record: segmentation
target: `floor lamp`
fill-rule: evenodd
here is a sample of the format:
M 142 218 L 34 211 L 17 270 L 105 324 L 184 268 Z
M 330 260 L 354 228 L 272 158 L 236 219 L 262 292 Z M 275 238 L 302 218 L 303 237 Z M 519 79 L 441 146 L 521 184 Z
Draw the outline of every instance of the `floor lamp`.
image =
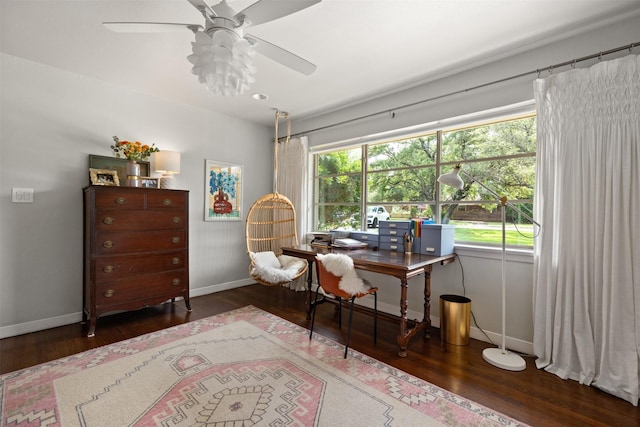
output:
M 459 174 L 461 173 L 471 181 L 476 183 L 500 200 L 501 210 L 502 234 L 502 339 L 500 348 L 488 348 L 483 351 L 483 357 L 485 361 L 499 368 L 512 371 L 521 371 L 526 368 L 526 364 L 524 360 L 520 355 L 507 351 L 506 346 L 506 248 L 506 207 L 507 205 L 519 213 L 538 227 L 541 225 L 535 221 L 527 214 L 507 200 L 506 196 L 501 196 L 495 191 L 473 177 L 461 170 L 461 165 L 457 164 L 453 171 L 439 176 L 438 181 L 443 184 L 458 189 L 463 189 L 464 183 Z

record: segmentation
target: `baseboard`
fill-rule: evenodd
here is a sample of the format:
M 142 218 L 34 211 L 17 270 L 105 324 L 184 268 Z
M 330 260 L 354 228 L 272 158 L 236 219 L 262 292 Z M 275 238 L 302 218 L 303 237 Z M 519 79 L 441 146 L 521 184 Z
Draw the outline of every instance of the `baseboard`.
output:
M 39 331 L 67 325 L 82 322 L 82 313 L 78 312 L 74 313 L 53 317 L 22 323 L 0 327 L 0 339 Z
M 521 354 L 526 357 L 534 354 L 533 347 L 533 343 L 507 336 L 505 339 L 505 344 L 507 349 Z M 475 327 L 471 327 L 470 337 L 485 342 L 489 342 L 481 330 Z M 490 337 L 494 347 L 501 347 L 502 335 L 499 333 L 484 331 Z
M 67 325 L 78 323 L 82 321 L 82 312 L 77 312 L 59 316 L 53 317 L 22 323 L 4 326 L 0 327 L 0 339 L 44 330 Z M 248 279 L 244 279 L 236 281 L 193 289 L 190 290 L 190 297 L 194 297 L 201 296 L 221 291 L 240 287 L 255 283 L 255 281 Z
M 77 323 L 82 321 L 82 313 L 78 312 L 65 315 L 12 325 L 0 327 L 0 339 L 48 329 L 61 326 Z M 226 290 L 237 288 L 255 283 L 256 282 L 248 278 L 241 280 L 192 289 L 190 291 L 190 296 L 195 297 L 202 296 Z M 525 354 L 533 354 L 533 344 L 525 341 L 509 337 L 506 337 L 506 345 L 508 349 Z M 379 311 L 395 316 L 399 316 L 398 306 L 393 304 L 379 302 L 378 307 Z M 480 329 L 471 326 L 470 337 L 485 342 L 489 342 L 487 338 Z M 501 345 L 501 334 L 489 331 L 485 331 L 496 346 Z M 423 313 L 412 310 L 407 310 L 407 319 L 422 319 Z M 359 303 L 366 307 L 373 308 L 373 297 L 359 298 Z M 432 326 L 437 327 L 441 326 L 439 317 L 431 316 Z
M 202 296 L 222 291 L 242 287 L 248 285 L 254 284 L 255 280 L 249 278 L 245 279 L 203 287 L 192 289 L 190 289 L 190 297 L 195 297 Z
M 533 343 L 510 337 L 506 337 L 505 342 L 507 349 L 527 355 L 533 354 Z M 489 340 L 479 328 L 471 326 L 470 331 L 470 337 L 477 340 L 489 343 L 493 342 L 496 347 L 501 345 L 502 337 L 500 333 L 485 331 L 489 338 Z M 378 311 L 394 316 L 399 317 L 399 307 L 395 305 L 378 301 Z M 409 309 L 407 312 L 407 318 L 411 320 L 423 319 L 423 313 Z M 373 309 L 373 297 L 367 297 L 357 300 L 361 305 Z M 432 326 L 440 328 L 440 317 L 431 316 Z M 439 339 L 439 337 L 434 338 Z

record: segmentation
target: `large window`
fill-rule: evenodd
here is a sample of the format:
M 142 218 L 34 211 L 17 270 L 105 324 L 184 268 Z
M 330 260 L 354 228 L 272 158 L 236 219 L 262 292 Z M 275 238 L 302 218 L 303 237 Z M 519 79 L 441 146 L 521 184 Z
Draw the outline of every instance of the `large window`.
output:
M 418 218 L 456 225 L 455 241 L 499 245 L 501 241 L 501 222 L 499 204 L 496 197 L 472 179 L 463 176 L 465 186 L 459 190 L 441 185 L 436 181 L 439 174 L 448 172 L 460 163 L 464 172 L 508 199 L 512 203 L 531 215 L 535 167 L 536 130 L 535 117 L 531 115 L 496 122 L 451 129 L 443 129 L 410 138 L 386 141 L 315 154 L 315 208 L 314 213 L 315 229 L 322 231 L 338 229 L 375 231 L 380 220 L 414 219 Z M 514 210 L 507 208 L 507 245 L 532 246 L 533 225 Z

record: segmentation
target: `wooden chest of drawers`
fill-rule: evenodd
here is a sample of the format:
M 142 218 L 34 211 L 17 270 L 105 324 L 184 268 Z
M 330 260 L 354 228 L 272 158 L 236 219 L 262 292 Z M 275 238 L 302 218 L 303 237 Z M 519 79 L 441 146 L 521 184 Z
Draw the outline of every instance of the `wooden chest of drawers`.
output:
M 83 322 L 89 322 L 88 337 L 94 336 L 97 318 L 105 313 L 118 310 L 132 310 L 159 304 L 170 299 L 174 301 L 176 297 L 183 297 L 189 312 L 188 225 L 188 191 L 100 186 L 91 186 L 84 189 L 84 267 Z

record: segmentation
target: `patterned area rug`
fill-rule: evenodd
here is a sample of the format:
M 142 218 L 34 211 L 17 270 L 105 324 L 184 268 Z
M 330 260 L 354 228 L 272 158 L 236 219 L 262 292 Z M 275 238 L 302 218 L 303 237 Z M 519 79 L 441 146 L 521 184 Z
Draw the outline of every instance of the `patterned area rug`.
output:
M 521 423 L 352 350 L 347 359 L 343 359 L 343 345 L 316 334 L 309 342 L 308 330 L 254 307 L 248 307 L 171 328 L 4 375 L 0 377 L 0 425 L 15 426 L 225 426 L 439 426 L 443 425 L 472 426 L 517 426 Z

